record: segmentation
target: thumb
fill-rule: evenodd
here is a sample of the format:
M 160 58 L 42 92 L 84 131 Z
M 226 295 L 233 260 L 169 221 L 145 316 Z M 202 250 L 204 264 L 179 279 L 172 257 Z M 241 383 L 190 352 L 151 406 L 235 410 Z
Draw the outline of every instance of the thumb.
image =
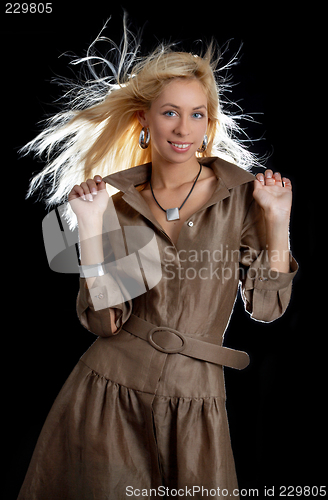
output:
M 98 191 L 106 189 L 106 183 L 103 181 L 101 176 L 100 175 L 96 175 L 94 178 L 94 182 L 95 181 L 97 185 L 97 189 Z

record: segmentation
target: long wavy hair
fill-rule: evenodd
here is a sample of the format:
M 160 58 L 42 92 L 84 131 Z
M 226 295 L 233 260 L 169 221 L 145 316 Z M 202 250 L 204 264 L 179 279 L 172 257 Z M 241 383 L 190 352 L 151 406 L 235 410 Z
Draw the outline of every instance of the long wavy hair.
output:
M 224 157 L 244 168 L 248 168 L 256 163 L 256 159 L 237 137 L 241 131 L 236 121 L 245 115 L 231 115 L 222 109 L 221 94 L 226 85 L 226 80 L 218 73 L 225 72 L 232 61 L 219 69 L 220 52 L 214 40 L 209 44 L 202 55 L 176 50 L 176 45 L 160 45 L 145 57 L 140 56 L 140 43 L 128 29 L 124 18 L 124 32 L 120 46 L 102 35 L 105 26 L 89 48 L 85 57 L 73 60 L 72 65 L 82 64 L 84 73 L 78 82 L 58 81 L 66 86 L 61 111 L 46 120 L 41 133 L 20 150 L 22 154 L 32 153 L 46 161 L 45 167 L 31 179 L 27 197 L 41 189 L 43 199 L 48 206 L 65 202 L 69 193 L 74 186 L 97 174 L 102 176 L 151 161 L 151 142 L 146 150 L 140 149 L 138 141 L 141 127 L 135 112 L 149 109 L 152 103 L 161 93 L 164 87 L 174 79 L 197 79 L 201 84 L 208 98 L 208 145 L 206 151 L 198 154 L 202 157 L 209 156 Z M 98 54 L 96 46 L 101 40 L 109 44 L 109 50 L 105 57 Z

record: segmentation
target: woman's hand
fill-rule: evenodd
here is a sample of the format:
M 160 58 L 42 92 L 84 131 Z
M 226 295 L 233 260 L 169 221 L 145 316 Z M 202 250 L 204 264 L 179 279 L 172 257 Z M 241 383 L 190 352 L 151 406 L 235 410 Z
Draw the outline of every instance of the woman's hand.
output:
M 81 185 L 75 185 L 68 196 L 68 200 L 72 208 L 78 219 L 83 218 L 101 217 L 105 211 L 107 207 L 109 196 L 106 190 L 106 185 L 101 176 L 97 175 L 93 179 L 89 179 L 85 182 L 81 183 Z
M 273 174 L 272 170 L 268 169 L 264 173 L 258 173 L 254 182 L 254 190 L 253 195 L 255 199 L 264 211 L 266 218 L 289 218 L 292 204 L 292 188 L 291 181 L 285 177 L 282 178 L 280 173 L 276 172 Z
M 282 178 L 279 172 L 273 174 L 272 170 L 266 170 L 264 174 L 260 173 L 256 175 L 256 179 L 254 182 L 254 188 L 253 195 L 255 199 L 264 211 L 264 215 L 266 228 L 266 247 L 271 268 L 277 272 L 288 273 L 290 269 L 289 236 L 289 222 L 292 200 L 292 188 L 291 181 L 287 178 Z

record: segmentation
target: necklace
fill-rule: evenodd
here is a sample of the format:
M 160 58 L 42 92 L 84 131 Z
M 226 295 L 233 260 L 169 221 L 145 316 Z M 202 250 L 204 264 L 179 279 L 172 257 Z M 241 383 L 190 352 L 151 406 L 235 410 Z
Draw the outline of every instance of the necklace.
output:
M 167 221 L 172 221 L 180 219 L 179 211 L 180 211 L 188 199 L 192 192 L 201 173 L 202 169 L 202 165 L 200 163 L 200 169 L 198 174 L 194 182 L 190 191 L 180 207 L 170 208 L 166 210 L 160 205 L 155 196 L 153 190 L 152 185 L 150 179 L 150 187 L 152 195 L 154 199 L 157 204 L 166 214 Z

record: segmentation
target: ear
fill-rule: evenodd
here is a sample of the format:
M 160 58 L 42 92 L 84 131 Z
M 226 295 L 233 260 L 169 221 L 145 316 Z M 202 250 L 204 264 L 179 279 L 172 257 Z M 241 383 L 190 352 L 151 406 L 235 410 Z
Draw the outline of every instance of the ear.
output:
M 137 111 L 136 114 L 137 117 L 139 122 L 142 126 L 143 127 L 148 127 L 148 121 L 146 116 L 146 112 L 142 110 L 141 111 Z

